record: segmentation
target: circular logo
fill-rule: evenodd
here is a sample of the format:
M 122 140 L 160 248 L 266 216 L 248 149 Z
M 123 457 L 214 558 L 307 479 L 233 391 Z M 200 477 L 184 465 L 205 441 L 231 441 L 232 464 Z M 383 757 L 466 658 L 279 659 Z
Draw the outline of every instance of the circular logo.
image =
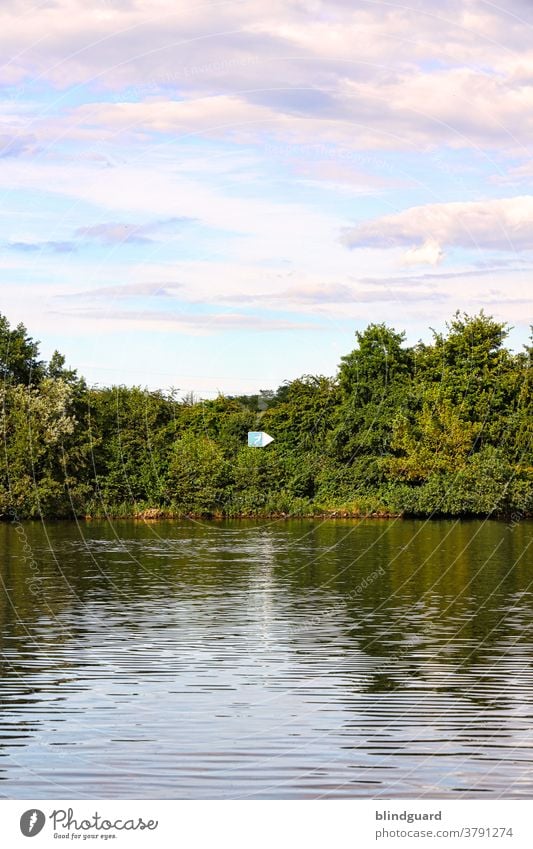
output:
M 33 837 L 40 833 L 45 824 L 46 818 L 44 813 L 37 809 L 30 809 L 23 813 L 20 819 L 20 828 L 23 835 L 27 837 Z

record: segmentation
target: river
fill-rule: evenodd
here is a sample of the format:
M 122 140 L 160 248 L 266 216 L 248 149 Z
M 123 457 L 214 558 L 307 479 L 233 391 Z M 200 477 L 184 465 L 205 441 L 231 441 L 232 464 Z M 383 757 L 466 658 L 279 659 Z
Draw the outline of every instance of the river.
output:
M 17 799 L 150 798 L 158 799 L 247 798 L 533 798 L 533 526 L 532 522 L 369 520 L 250 522 L 103 522 L 0 525 L 1 586 L 0 797 Z

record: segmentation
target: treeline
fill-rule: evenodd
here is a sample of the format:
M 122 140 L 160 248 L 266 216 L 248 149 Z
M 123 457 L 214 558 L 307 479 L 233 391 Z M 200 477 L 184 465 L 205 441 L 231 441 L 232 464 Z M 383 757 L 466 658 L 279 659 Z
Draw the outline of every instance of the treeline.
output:
M 22 324 L 14 328 L 0 315 L 0 429 L 2 441 L 0 465 L 0 513 L 3 518 L 159 515 L 230 516 L 341 514 L 345 515 L 533 515 L 532 403 L 531 380 L 532 346 L 513 354 L 504 345 L 509 328 L 482 313 L 472 317 L 457 312 L 443 334 L 433 332 L 432 344 L 405 345 L 405 335 L 378 323 L 356 333 L 356 347 L 342 359 L 335 378 L 307 375 L 256 395 L 199 400 L 170 393 L 118 386 L 103 389 L 91 387 L 56 352 L 48 363 L 40 359 L 38 346 Z M 248 430 L 266 430 L 276 441 L 263 450 L 246 447 Z

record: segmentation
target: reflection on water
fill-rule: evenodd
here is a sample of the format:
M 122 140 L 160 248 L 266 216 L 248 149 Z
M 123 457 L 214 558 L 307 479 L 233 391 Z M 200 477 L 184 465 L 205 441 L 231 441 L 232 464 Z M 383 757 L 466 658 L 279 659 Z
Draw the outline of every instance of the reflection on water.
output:
M 533 631 L 532 524 L 524 521 L 512 529 L 500 522 L 297 521 L 262 523 L 104 523 L 9 526 L 0 524 L 0 680 L 0 796 L 11 798 L 141 798 L 504 797 L 533 797 Z

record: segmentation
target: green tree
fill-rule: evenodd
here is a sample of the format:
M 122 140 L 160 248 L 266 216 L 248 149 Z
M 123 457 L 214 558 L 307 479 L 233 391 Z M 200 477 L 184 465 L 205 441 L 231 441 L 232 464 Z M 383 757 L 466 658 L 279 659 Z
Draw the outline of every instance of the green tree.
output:
M 0 377 L 3 383 L 20 384 L 28 385 L 37 384 L 41 381 L 46 372 L 44 361 L 39 359 L 39 345 L 28 334 L 24 325 L 20 322 L 15 328 L 11 328 L 10 324 L 6 317 L 0 314 Z
M 80 479 L 79 456 L 77 446 L 80 438 L 77 421 L 72 410 L 72 388 L 62 380 L 43 378 L 39 387 L 19 385 L 3 387 L 0 391 L 0 428 L 3 439 L 3 450 L 0 465 L 0 489 L 3 513 L 11 509 L 21 516 L 47 516 L 66 515 L 81 509 L 88 490 Z
M 166 482 L 167 497 L 178 509 L 185 513 L 202 515 L 222 512 L 223 504 L 227 497 L 227 491 L 230 478 L 230 465 L 225 458 L 220 448 L 214 440 L 204 435 L 198 436 L 191 433 L 182 436 L 177 440 L 171 452 Z
M 360 454 L 383 455 L 388 451 L 392 434 L 392 422 L 395 412 L 404 402 L 412 373 L 413 361 L 412 349 L 402 347 L 406 336 L 382 324 L 370 324 L 365 331 L 356 332 L 358 347 L 342 358 L 339 370 L 339 382 L 341 398 L 336 417 L 336 423 L 331 444 L 334 455 L 343 462 L 351 462 Z

